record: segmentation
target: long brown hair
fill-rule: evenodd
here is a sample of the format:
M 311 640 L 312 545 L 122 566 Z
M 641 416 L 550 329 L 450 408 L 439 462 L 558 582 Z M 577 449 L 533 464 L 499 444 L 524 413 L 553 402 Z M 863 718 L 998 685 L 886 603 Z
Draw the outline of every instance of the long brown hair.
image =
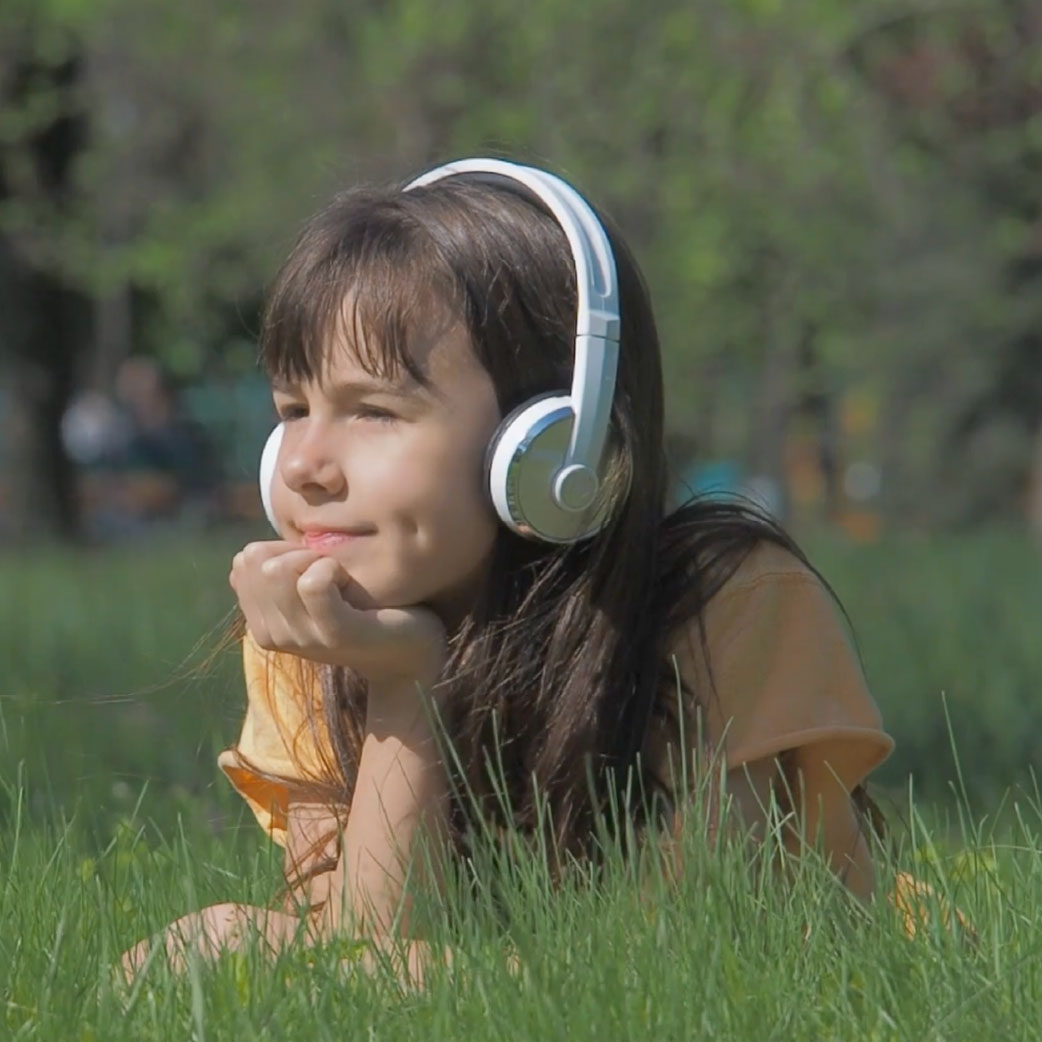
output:
M 798 545 L 772 520 L 739 503 L 695 501 L 668 515 L 660 348 L 648 291 L 631 252 L 607 220 L 618 272 L 622 327 L 611 437 L 615 483 L 628 488 L 601 534 L 577 545 L 559 546 L 529 542 L 502 527 L 497 535 L 487 584 L 451 640 L 442 682 L 452 687 L 445 724 L 457 769 L 456 833 L 461 842 L 477 813 L 500 825 L 535 832 L 547 822 L 557 852 L 589 853 L 597 824 L 635 766 L 651 716 L 676 698 L 674 674 L 666 659 L 679 627 L 699 617 L 705 605 L 758 542 L 770 539 L 807 563 Z M 270 377 L 293 381 L 314 379 L 323 369 L 331 333 L 339 328 L 375 375 L 416 370 L 409 351 L 416 329 L 439 314 L 463 316 L 477 356 L 490 374 L 503 415 L 532 395 L 569 388 L 576 314 L 575 276 L 567 241 L 556 221 L 523 188 L 501 180 L 466 177 L 403 193 L 400 186 L 357 189 L 340 195 L 308 222 L 271 288 L 263 326 L 262 363 Z M 367 684 L 349 670 L 317 667 L 321 673 L 323 721 L 336 764 L 323 781 L 327 797 L 344 808 L 350 803 L 363 737 Z

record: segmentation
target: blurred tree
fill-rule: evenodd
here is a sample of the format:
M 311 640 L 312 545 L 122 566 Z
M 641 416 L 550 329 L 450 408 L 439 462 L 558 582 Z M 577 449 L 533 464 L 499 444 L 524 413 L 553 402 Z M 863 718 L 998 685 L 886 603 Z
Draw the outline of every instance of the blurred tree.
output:
M 901 18 L 890 17 L 862 37 L 852 56 L 888 103 L 894 131 L 912 161 L 927 167 L 936 192 L 930 212 L 949 221 L 944 275 L 947 285 L 929 286 L 930 299 L 917 308 L 926 316 L 939 316 L 947 307 L 961 326 L 905 367 L 920 396 L 941 404 L 931 460 L 935 485 L 949 489 L 947 514 L 966 522 L 999 516 L 1014 520 L 1025 516 L 1042 536 L 1042 195 L 1042 8 L 1031 0 L 990 0 L 907 12 Z M 970 280 L 953 276 L 953 258 L 960 257 Z
M 258 0 L 247 7 L 225 0 L 9 0 L 0 11 L 0 265 L 0 289 L 11 301 L 1 363 L 29 387 L 14 358 L 41 360 L 64 397 L 73 380 L 103 386 L 129 350 L 154 352 L 178 375 L 240 373 L 251 366 L 259 292 L 289 244 L 292 227 L 337 186 L 406 173 L 461 153 L 501 152 L 554 166 L 589 191 L 620 222 L 646 268 L 662 328 L 672 431 L 701 454 L 734 457 L 785 486 L 787 434 L 796 411 L 812 402 L 834 475 L 842 470 L 841 444 L 826 444 L 837 397 L 849 384 L 871 386 L 884 405 L 878 450 L 893 516 L 951 519 L 1004 508 L 1012 478 L 987 489 L 996 467 L 978 468 L 971 497 L 940 494 L 940 459 L 967 460 L 981 443 L 979 417 L 996 414 L 982 388 L 992 388 L 1007 416 L 1034 416 L 992 428 L 986 460 L 1006 452 L 1009 473 L 1024 481 L 1023 440 L 1040 429 L 1037 406 L 1012 407 L 1038 369 L 1033 173 L 1039 135 L 1030 104 L 1039 57 L 1030 0 L 939 6 L 880 9 L 875 0 L 605 0 L 595 5 L 536 0 L 521 9 L 505 0 L 383 0 Z M 20 471 L 42 484 L 21 498 L 26 513 L 68 534 L 74 529 L 52 405 L 37 412 L 40 445 L 48 428 L 54 465 L 31 463 L 27 441 L 19 444 Z M 35 305 L 28 272 L 51 282 L 51 304 Z M 48 315 L 51 331 L 32 333 L 19 315 Z M 61 138 L 67 151 L 58 167 L 39 150 Z M 73 321 L 74 301 L 91 301 L 93 321 Z M 57 180 L 26 175 L 44 163 L 61 172 Z M 971 99 L 988 99 L 987 116 L 967 114 Z

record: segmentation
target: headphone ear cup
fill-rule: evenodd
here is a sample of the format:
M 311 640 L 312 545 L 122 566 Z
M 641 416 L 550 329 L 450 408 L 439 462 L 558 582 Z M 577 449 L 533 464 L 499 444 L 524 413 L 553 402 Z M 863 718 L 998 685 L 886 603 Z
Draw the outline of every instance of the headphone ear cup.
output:
M 276 521 L 272 504 L 272 487 L 284 434 L 284 425 L 280 423 L 272 431 L 267 440 L 261 455 L 259 471 L 259 485 L 262 504 L 268 521 L 277 534 L 281 535 Z
M 554 481 L 566 458 L 574 419 L 571 400 L 567 394 L 553 392 L 529 400 L 514 410 L 502 421 L 486 451 L 486 467 L 490 497 L 498 516 L 507 527 L 522 536 L 559 544 L 576 542 L 596 534 L 607 522 L 610 515 L 609 504 L 599 495 L 588 509 L 581 511 L 567 510 L 558 505 L 553 494 Z

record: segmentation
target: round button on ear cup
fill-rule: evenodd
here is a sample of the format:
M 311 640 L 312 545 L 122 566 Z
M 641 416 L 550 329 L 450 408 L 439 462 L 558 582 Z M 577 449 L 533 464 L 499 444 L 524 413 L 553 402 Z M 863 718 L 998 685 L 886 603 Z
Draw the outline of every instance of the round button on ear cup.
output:
M 570 464 L 558 471 L 554 479 L 553 494 L 556 501 L 564 508 L 571 511 L 584 510 L 593 504 L 600 485 L 597 475 L 591 468 L 580 464 Z
M 490 444 L 487 457 L 490 495 L 498 515 L 507 526 L 520 535 L 556 543 L 570 543 L 593 535 L 607 523 L 610 505 L 598 493 L 599 482 L 593 473 L 569 475 L 562 464 L 567 455 L 574 417 L 569 396 L 555 393 L 528 401 L 504 420 Z M 565 502 L 573 502 L 578 509 L 570 509 L 558 503 L 556 485 L 560 474 L 564 477 Z
M 268 520 L 274 530 L 281 535 L 276 521 L 272 504 L 272 485 L 276 470 L 284 432 L 284 427 L 281 423 L 274 428 L 269 436 L 262 452 L 259 471 L 259 479 L 260 493 L 263 507 Z

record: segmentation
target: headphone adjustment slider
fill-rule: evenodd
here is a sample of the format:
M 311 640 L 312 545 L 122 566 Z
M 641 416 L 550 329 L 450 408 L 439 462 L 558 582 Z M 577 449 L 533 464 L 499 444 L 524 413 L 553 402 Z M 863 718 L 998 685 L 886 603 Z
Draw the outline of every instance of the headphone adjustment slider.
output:
M 621 324 L 620 318 L 617 312 L 608 312 L 595 309 L 591 309 L 585 315 L 581 315 L 579 324 L 576 331 L 576 336 L 588 336 L 596 339 L 609 341 L 617 344 L 620 338 Z

